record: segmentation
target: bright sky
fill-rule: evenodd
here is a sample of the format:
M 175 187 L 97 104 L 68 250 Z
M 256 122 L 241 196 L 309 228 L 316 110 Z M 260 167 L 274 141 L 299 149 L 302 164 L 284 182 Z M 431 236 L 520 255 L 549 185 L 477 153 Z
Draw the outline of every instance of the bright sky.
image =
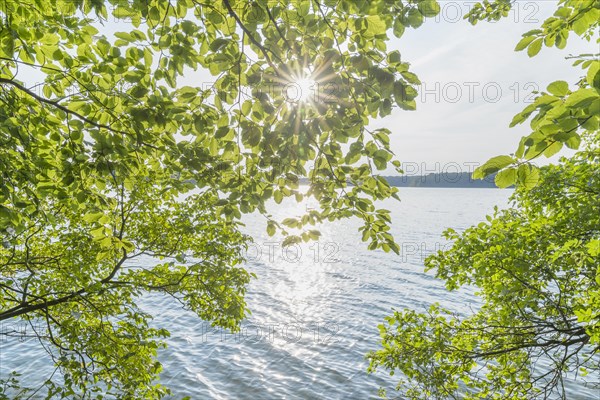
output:
M 378 127 L 386 127 L 392 130 L 392 146 L 398 158 L 404 163 L 416 163 L 424 174 L 435 168 L 439 172 L 449 163 L 481 163 L 494 156 L 514 152 L 521 136 L 528 134 L 528 123 L 512 128 L 507 128 L 513 116 L 526 107 L 531 98 L 532 89 L 545 90 L 548 84 L 556 80 L 565 80 L 571 84 L 575 84 L 582 75 L 580 67 L 572 67 L 573 60 L 564 59 L 570 54 L 595 53 L 599 51 L 595 41 L 588 42 L 571 33 L 566 49 L 545 48 L 536 56 L 530 59 L 525 52 L 514 52 L 515 47 L 523 33 L 539 27 L 556 9 L 556 1 L 518 1 L 509 17 L 494 23 L 481 22 L 473 26 L 461 18 L 473 2 L 468 0 L 440 1 L 442 9 L 437 18 L 429 19 L 418 29 L 407 30 L 402 38 L 393 40 L 392 47 L 400 51 L 403 59 L 411 63 L 412 69 L 423 82 L 417 102 L 417 111 L 410 112 L 396 109 L 390 116 L 373 124 Z M 543 158 L 539 164 L 548 163 Z M 457 169 L 448 167 L 451 173 Z

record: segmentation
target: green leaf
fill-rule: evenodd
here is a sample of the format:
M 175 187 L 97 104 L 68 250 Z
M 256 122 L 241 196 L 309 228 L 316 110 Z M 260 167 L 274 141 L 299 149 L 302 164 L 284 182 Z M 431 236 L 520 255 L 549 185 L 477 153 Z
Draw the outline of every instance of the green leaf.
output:
M 535 40 L 528 46 L 527 53 L 529 57 L 533 57 L 538 54 L 541 49 L 543 42 L 543 38 L 539 38 Z
M 423 14 L 421 14 L 417 8 L 411 8 L 408 13 L 407 18 L 408 25 L 414 28 L 417 28 L 422 25 L 424 21 Z
M 301 237 L 294 235 L 290 235 L 285 238 L 282 243 L 282 247 L 287 247 L 294 244 L 301 243 L 302 241 Z
M 524 36 L 519 42 L 515 48 L 515 51 L 521 51 L 528 47 L 531 42 L 535 39 L 535 36 Z
M 401 73 L 402 77 L 406 79 L 409 83 L 414 84 L 419 84 L 421 83 L 416 74 L 413 73 L 408 71 L 404 71 L 402 72 Z
M 581 137 L 580 135 L 573 132 L 573 134 L 564 142 L 568 148 L 575 150 L 579 149 L 579 148 L 581 144 Z
M 385 34 L 386 30 L 386 23 L 379 16 L 375 15 L 370 15 L 366 17 L 367 31 L 369 34 L 376 35 Z
M 533 188 L 533 187 L 537 186 L 538 182 L 539 182 L 540 178 L 539 168 L 538 168 L 534 166 L 531 169 L 530 174 L 529 174 L 524 182 L 526 188 L 529 189 Z
M 99 212 L 95 213 L 92 213 L 88 214 L 83 217 L 83 220 L 89 223 L 95 222 L 99 220 L 104 214 L 103 212 Z
M 588 252 L 592 257 L 596 257 L 600 255 L 600 240 L 596 239 L 592 239 L 594 240 L 590 240 L 586 245 L 587 250 L 588 248 Z
M 543 153 L 545 157 L 550 157 L 554 155 L 559 152 L 562 148 L 563 147 L 563 143 L 557 141 L 549 145 Z
M 514 158 L 509 156 L 503 155 L 505 156 L 497 156 L 492 158 L 486 162 L 481 166 L 475 169 L 473 173 L 473 179 L 482 179 L 486 176 L 498 171 L 515 162 Z
M 270 222 L 267 225 L 267 232 L 269 236 L 274 236 L 276 232 L 276 228 L 274 223 L 272 221 L 268 221 Z
M 565 105 L 570 108 L 579 108 L 589 106 L 592 102 L 600 97 L 599 93 L 594 89 L 589 88 L 585 89 L 580 89 L 572 93 L 565 101 Z
M 228 39 L 220 38 L 218 38 L 211 42 L 210 47 L 211 51 L 215 52 L 215 53 L 219 51 L 230 42 Z
M 402 37 L 403 34 L 405 30 L 405 26 L 403 25 L 401 20 L 400 18 L 396 18 L 394 21 L 393 26 L 393 32 L 395 36 L 399 38 Z
M 418 3 L 418 8 L 421 13 L 424 17 L 434 17 L 439 14 L 440 10 L 440 6 L 436 0 L 425 0 Z
M 495 177 L 495 184 L 501 188 L 505 188 L 515 184 L 517 180 L 517 168 L 508 168 L 499 172 Z
M 547 87 L 548 92 L 556 96 L 562 97 L 568 94 L 569 90 L 569 86 L 567 82 L 563 81 L 556 81 L 552 83 Z
M 242 105 L 241 111 L 242 109 L 242 115 L 247 116 L 249 115 L 252 108 L 252 104 L 250 100 L 246 100 Z
M 401 55 L 399 51 L 395 50 L 388 54 L 387 58 L 389 63 L 392 64 L 400 63 L 401 61 Z
M 128 42 L 132 42 L 136 40 L 134 38 L 130 33 L 124 32 L 115 32 L 114 35 L 118 38 L 124 40 Z

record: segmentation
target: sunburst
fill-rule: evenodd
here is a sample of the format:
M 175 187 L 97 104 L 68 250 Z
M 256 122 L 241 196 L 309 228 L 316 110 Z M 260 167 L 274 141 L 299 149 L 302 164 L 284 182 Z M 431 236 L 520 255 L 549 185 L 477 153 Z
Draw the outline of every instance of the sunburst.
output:
M 286 85 L 284 95 L 287 101 L 291 103 L 302 102 L 314 102 L 318 94 L 318 82 L 313 79 L 309 76 L 301 76 Z
M 270 84 L 279 89 L 271 93 L 280 101 L 279 108 L 283 107 L 288 111 L 287 117 L 292 121 L 294 134 L 299 134 L 307 119 L 322 118 L 327 108 L 339 106 L 352 106 L 350 102 L 341 95 L 349 90 L 338 86 L 343 84 L 338 73 L 331 67 L 331 61 L 320 62 L 316 65 L 305 60 L 304 62 L 296 61 L 285 67 L 277 69 L 276 73 L 270 76 Z M 327 130 L 327 123 L 322 124 Z
M 309 106 L 318 103 L 322 103 L 328 100 L 334 100 L 333 98 L 337 94 L 335 88 L 331 88 L 331 81 L 336 79 L 337 75 L 328 71 L 330 63 L 324 63 L 316 67 L 305 61 L 304 63 L 300 62 L 295 62 L 293 66 L 279 69 L 273 79 L 274 82 L 282 88 L 281 93 L 286 103 L 301 106 Z M 323 95 L 324 87 L 329 87 L 329 91 L 325 99 Z

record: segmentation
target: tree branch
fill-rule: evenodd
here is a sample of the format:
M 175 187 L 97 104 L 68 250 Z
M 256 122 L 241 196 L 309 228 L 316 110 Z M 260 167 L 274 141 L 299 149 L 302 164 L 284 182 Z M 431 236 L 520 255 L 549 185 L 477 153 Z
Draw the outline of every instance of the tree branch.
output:
M 244 32 L 252 43 L 257 46 L 262 53 L 265 57 L 268 63 L 275 71 L 277 74 L 277 68 L 273 63 L 268 53 L 268 50 L 253 37 L 252 34 L 240 19 L 231 6 L 229 0 L 222 0 L 229 13 L 231 17 L 233 17 L 238 25 Z M 271 51 L 271 52 L 280 63 L 284 63 L 276 54 Z
M 0 78 L 0 84 L 8 84 L 20 90 L 41 103 L 50 105 L 66 113 L 74 116 L 91 125 L 101 129 L 105 129 L 115 133 L 131 136 L 131 132 L 124 131 L 115 129 L 108 125 L 102 124 L 97 122 L 74 111 L 69 109 L 57 101 L 47 99 L 38 95 L 19 83 L 10 79 Z M 140 143 L 157 150 L 157 147 L 143 142 Z

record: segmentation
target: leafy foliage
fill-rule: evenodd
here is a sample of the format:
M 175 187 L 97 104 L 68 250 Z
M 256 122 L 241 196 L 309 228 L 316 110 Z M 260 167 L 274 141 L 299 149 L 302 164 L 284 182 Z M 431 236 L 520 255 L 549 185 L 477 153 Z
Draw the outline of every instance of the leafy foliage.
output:
M 495 156 L 476 170 L 472 176 L 482 178 L 496 172 L 495 183 L 503 188 L 515 184 L 517 189 L 513 197 L 514 209 L 500 211 L 460 234 L 452 230 L 445 231 L 445 236 L 453 242 L 452 248 L 429 257 L 425 262 L 427 269 L 436 271 L 437 277 L 445 280 L 448 290 L 455 290 L 465 285 L 478 287 L 483 305 L 470 316 L 455 315 L 435 304 L 424 314 L 412 310 L 396 311 L 380 326 L 382 349 L 369 353 L 371 372 L 382 366 L 393 374 L 397 370 L 403 375 L 396 389 L 409 399 L 483 398 L 506 399 L 566 398 L 564 380 L 567 375 L 596 376 L 600 373 L 598 354 L 600 350 L 600 196 L 600 63 L 594 55 L 579 55 L 574 65 L 581 65 L 585 74 L 573 88 L 565 81 L 552 82 L 535 100 L 513 119 L 511 127 L 530 119 L 531 133 L 522 139 L 515 154 Z M 598 27 L 600 4 L 594 1 L 561 0 L 554 16 L 544 21 L 542 28 L 525 33 L 515 50 L 526 50 L 531 58 L 545 45 L 564 48 L 570 31 L 590 41 Z M 486 1 L 473 7 L 467 18 L 474 24 L 481 20 L 497 20 L 507 15 L 513 2 L 506 0 Z M 562 159 L 559 165 L 540 169 L 531 162 L 541 155 L 551 157 L 565 146 L 578 150 L 583 142 L 585 148 L 570 159 Z
M 266 199 L 315 197 L 323 210 L 310 215 L 303 224 L 355 215 L 363 219 L 369 240 L 377 247 L 394 243 L 374 228 L 386 222 L 384 211 L 376 212 L 371 200 L 390 197 L 396 194 L 376 172 L 387 167 L 393 155 L 389 145 L 389 130 L 367 131 L 369 119 L 390 114 L 393 105 L 414 110 L 418 80 L 397 52 L 385 53 L 388 28 L 400 37 L 406 27 L 420 26 L 425 15 L 434 15 L 429 1 L 405 3 L 380 1 L 356 4 L 299 0 L 287 2 L 219 2 L 214 4 L 191 1 L 119 2 L 94 3 L 68 1 L 31 7 L 24 3 L 8 1 L 2 32 L 0 75 L 5 103 L 3 110 L 3 179 L 21 190 L 2 189 L 2 226 L 23 227 L 23 208 L 35 213 L 37 190 L 56 190 L 61 202 L 71 202 L 73 197 L 85 200 L 91 187 L 111 179 L 110 171 L 99 159 L 121 163 L 129 175 L 136 175 L 141 162 L 156 168 L 168 167 L 183 179 L 195 179 L 198 188 L 211 187 L 224 192 L 222 212 L 232 218 L 257 210 L 266 215 Z M 307 73 L 319 84 L 318 99 L 309 105 L 290 103 L 280 87 Z M 202 66 L 215 76 L 212 89 L 176 85 L 177 79 Z M 128 32 L 115 32 L 116 41 L 99 34 L 93 19 L 106 20 L 110 8 L 114 18 L 127 22 Z M 18 80 L 18 71 L 27 67 L 44 75 L 44 80 L 35 91 Z M 299 176 L 310 176 L 311 188 L 303 194 L 298 187 Z
M 398 37 L 440 11 L 435 0 L 347 2 L 324 0 L 253 1 L 145 0 L 72 1 L 4 0 L 0 10 L 0 231 L 4 241 L 0 253 L 0 321 L 15 318 L 46 323 L 48 333 L 39 335 L 62 373 L 45 383 L 48 398 L 101 397 L 102 393 L 125 398 L 159 398 L 167 389 L 154 384 L 161 367 L 153 357 L 168 332 L 151 328 L 150 317 L 135 305 L 144 292 L 164 292 L 215 325 L 235 329 L 247 312 L 242 294 L 250 276 L 240 267 L 242 250 L 249 239 L 240 234 L 236 222 L 243 213 L 259 212 L 266 217 L 268 234 L 287 233 L 286 244 L 319 237 L 310 224 L 354 216 L 363 219 L 363 237 L 370 247 L 399 252 L 389 232 L 389 211 L 375 208 L 374 201 L 398 195 L 377 172 L 397 163 L 389 146 L 389 129 L 367 130 L 368 121 L 390 114 L 393 107 L 414 110 L 418 79 L 397 51 L 387 52 L 388 31 Z M 315 198 L 321 207 L 282 222 L 272 218 L 267 209 L 268 201 L 300 200 L 309 197 Z M 285 86 L 303 77 L 319 83 L 309 102 L 295 102 L 286 97 Z M 208 69 L 215 79 L 211 88 L 185 84 L 198 68 Z M 162 259 L 157 265 L 130 266 L 142 253 Z M 14 390 L 17 375 L 1 383 Z M 311 179 L 308 188 L 298 186 L 300 176 Z M 117 32 L 102 34 L 104 24 Z M 300 230 L 293 236 L 288 228 Z
M 503 188 L 517 183 L 531 188 L 537 184 L 540 174 L 532 161 L 541 156 L 550 157 L 556 154 L 565 146 L 571 149 L 579 149 L 582 135 L 595 132 L 599 129 L 600 117 L 600 62 L 598 55 L 584 54 L 576 57 L 574 65 L 582 68 L 584 75 L 573 87 L 567 81 L 556 81 L 547 86 L 546 92 L 539 93 L 534 102 L 513 118 L 510 127 L 523 123 L 530 118 L 531 133 L 522 138 L 515 153 L 509 156 L 502 156 L 493 158 L 477 169 L 472 176 L 482 178 L 500 170 L 496 178 L 496 183 Z M 525 33 L 515 49 L 517 52 L 527 50 L 527 54 L 532 57 L 539 53 L 543 46 L 564 49 L 571 32 L 586 40 L 595 40 L 600 44 L 600 39 L 596 35 L 600 19 L 600 4 L 593 0 L 561 0 L 555 14 L 543 22 L 541 29 L 535 29 Z M 492 3 L 477 4 L 466 17 L 474 24 L 481 20 L 497 20 L 507 15 L 511 5 L 510 1 L 498 0 Z
M 371 372 L 378 367 L 399 371 L 404 375 L 397 387 L 409 399 L 483 398 L 504 399 L 568 398 L 563 383 L 567 374 L 579 374 L 582 380 L 588 373 L 593 386 L 600 370 L 600 265 L 598 258 L 600 251 L 600 135 L 595 135 L 585 149 L 571 159 L 563 159 L 559 165 L 543 168 L 540 184 L 531 189 L 519 185 L 513 197 L 515 208 L 496 212 L 492 217 L 460 234 L 450 229 L 444 235 L 453 242 L 452 248 L 425 259 L 426 268 L 436 270 L 436 276 L 444 280 L 449 291 L 467 285 L 477 287 L 483 303 L 480 309 L 470 316 L 455 315 L 434 304 L 427 313 L 421 314 L 413 310 L 397 311 L 380 326 L 383 348 L 369 354 Z
M 179 189 L 170 186 L 168 180 L 154 175 L 152 180 L 147 176 L 126 179 L 107 186 L 97 204 L 88 198 L 82 206 L 69 208 L 52 202 L 43 202 L 38 206 L 39 216 L 30 219 L 28 227 L 7 237 L 0 258 L 3 276 L 1 306 L 3 319 L 18 317 L 45 327 L 39 334 L 48 344 L 47 349 L 55 364 L 63 373 L 65 381 L 48 391 L 48 395 L 72 398 L 77 393 L 90 396 L 95 393 L 154 398 L 166 393 L 163 387 L 152 384 L 162 367 L 153 359 L 169 331 L 152 328 L 149 322 L 152 316 L 140 310 L 137 304 L 144 293 L 157 292 L 171 296 L 201 317 L 223 327 L 234 329 L 246 313 L 243 297 L 250 276 L 240 265 L 246 238 L 237 231 L 236 227 L 214 213 L 217 197 L 209 192 L 190 196 L 183 203 L 177 199 Z M 152 256 L 161 261 L 151 265 L 138 259 L 143 255 Z

